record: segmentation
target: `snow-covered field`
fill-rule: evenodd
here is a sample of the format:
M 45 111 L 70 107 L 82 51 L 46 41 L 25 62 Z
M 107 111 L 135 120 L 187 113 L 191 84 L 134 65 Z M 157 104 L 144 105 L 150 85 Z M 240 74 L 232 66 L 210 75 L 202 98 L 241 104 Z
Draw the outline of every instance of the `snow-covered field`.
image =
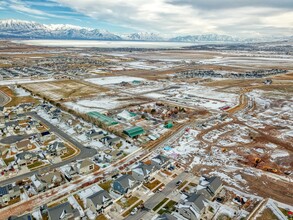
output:
M 117 100 L 117 97 L 107 97 L 105 98 L 90 99 L 75 101 L 77 102 L 66 102 L 65 105 L 70 108 L 79 112 L 86 113 L 92 111 L 97 111 L 102 113 L 107 111 L 111 109 L 117 108 L 122 106 L 125 105 L 129 104 L 129 101 L 126 100 L 126 101 Z
M 153 42 L 131 41 L 106 41 L 84 40 L 18 40 L 17 43 L 21 43 L 29 45 L 47 46 L 58 47 L 87 47 L 108 48 L 179 48 L 194 45 L 195 43 L 173 42 Z
M 21 84 L 29 83 L 44 82 L 54 81 L 56 79 L 51 78 L 49 79 L 42 79 L 38 80 L 26 79 L 22 79 L 6 80 L 0 80 L 0 85 L 6 85 Z
M 131 82 L 135 80 L 142 81 L 146 80 L 145 79 L 136 77 L 122 76 L 119 76 L 115 77 L 110 77 L 94 78 L 86 79 L 84 80 L 95 84 L 102 85 L 113 84 L 117 84 L 123 82 Z

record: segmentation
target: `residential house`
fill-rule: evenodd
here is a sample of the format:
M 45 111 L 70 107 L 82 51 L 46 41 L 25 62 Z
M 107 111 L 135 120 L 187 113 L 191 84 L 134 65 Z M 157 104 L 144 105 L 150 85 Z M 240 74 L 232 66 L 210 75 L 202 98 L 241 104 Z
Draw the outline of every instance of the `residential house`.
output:
M 18 151 L 25 151 L 29 150 L 33 148 L 33 145 L 29 139 L 24 139 L 26 140 L 22 140 L 16 143 L 15 145 Z
M 95 166 L 94 162 L 89 159 L 85 159 L 83 160 L 78 162 L 76 166 L 77 168 L 78 173 L 81 174 L 87 174 L 93 171 L 95 167 Z
M 201 177 L 201 179 L 198 186 L 196 187 L 196 191 L 198 194 L 202 194 L 208 199 L 212 199 L 218 194 L 221 189 L 222 185 L 222 182 L 220 178 L 215 176 L 210 178 L 205 177 Z
M 73 209 L 69 202 L 66 202 L 51 208 L 48 208 L 48 219 L 51 220 L 69 220 L 73 219 L 75 220 L 80 219 L 80 215 L 78 210 L 77 209 Z
M 51 139 L 52 137 L 52 133 L 51 133 L 48 131 L 43 131 L 45 132 L 41 132 L 39 135 L 39 139 L 43 142 L 45 142 Z
M 31 180 L 34 187 L 37 191 L 38 192 L 44 191 L 48 188 L 47 187 L 46 183 L 41 180 L 38 175 L 34 174 L 35 175 L 31 176 Z
M 11 128 L 9 129 L 14 129 L 18 128 L 19 124 L 19 121 L 15 120 L 16 121 L 11 121 L 5 122 L 5 126 L 7 129 Z
M 55 172 L 51 172 L 46 174 L 39 177 L 40 180 L 46 184 L 47 188 L 49 188 L 49 189 L 62 184 L 64 181 L 64 180 L 61 173 L 58 171 L 53 171 Z
M 136 181 L 140 182 L 144 182 L 149 180 L 150 176 L 150 174 L 154 171 L 155 167 L 152 165 L 151 164 L 149 165 L 142 163 L 132 169 L 132 176 Z
M 114 191 L 120 194 L 126 194 L 132 189 L 136 186 L 136 182 L 134 178 L 130 175 L 123 175 L 119 177 L 113 182 L 113 191 Z
M 64 144 L 63 142 L 54 142 L 54 143 L 49 145 L 47 149 L 47 152 L 52 156 L 61 156 L 67 153 L 67 148 Z
M 178 207 L 178 213 L 186 219 L 191 220 L 200 220 L 202 215 L 204 212 L 206 208 L 206 206 L 205 201 L 206 201 L 205 197 L 201 194 L 192 193 L 186 196 L 184 195 L 182 196 L 186 198 L 184 198 L 179 202 Z
M 2 156 L 9 152 L 9 147 L 3 146 L 0 145 L 0 155 L 2 155 Z
M 157 168 L 155 169 L 159 169 L 158 170 L 167 166 L 168 162 L 169 162 L 169 158 L 165 156 L 161 155 L 157 155 L 157 156 L 151 159 L 151 164 Z
M 69 181 L 73 180 L 72 179 L 72 176 L 76 174 L 78 174 L 76 166 L 74 165 L 72 165 L 68 164 L 60 168 L 60 169 L 62 172 L 65 178 Z
M 86 205 L 92 212 L 97 213 L 101 213 L 103 210 L 104 209 L 111 204 L 112 204 L 112 199 L 107 191 L 103 190 L 101 190 L 97 192 L 90 196 L 86 199 Z
M 98 163 L 110 163 L 112 160 L 112 156 L 110 154 L 106 154 L 102 152 L 102 153 L 99 154 L 94 157 L 94 160 Z
M 15 155 L 15 160 L 16 164 L 18 164 L 20 166 L 31 164 L 38 160 L 38 156 L 35 153 L 31 152 L 22 152 Z
M 33 183 L 34 186 L 38 192 L 43 191 L 47 189 L 53 188 L 63 183 L 64 181 L 64 180 L 60 172 L 56 171 L 55 172 L 51 172 L 43 175 L 38 175 L 36 174 L 31 177 L 31 179 Z
M 164 214 L 163 214 L 157 217 L 155 220 L 176 220 L 178 219 L 170 214 L 166 213 Z
M 121 113 L 117 114 L 117 118 L 120 120 L 122 120 L 126 122 L 129 122 L 135 120 L 137 118 L 137 114 L 136 114 L 132 112 L 126 111 L 128 110 L 123 110 Z
M 32 108 L 33 104 L 34 103 L 21 103 L 23 104 L 19 104 L 18 107 L 17 107 L 20 112 L 28 111 L 28 110 Z
M 96 131 L 93 129 L 86 133 L 88 139 L 91 140 L 99 140 L 105 136 L 104 132 L 102 131 Z
M 21 216 L 12 216 L 7 219 L 9 220 L 33 220 L 34 219 L 32 215 L 33 214 L 27 213 L 29 214 L 25 214 Z
M 113 146 L 119 143 L 121 140 L 119 137 L 113 137 L 115 138 L 108 136 L 106 136 L 102 138 L 101 137 L 100 141 L 107 146 Z
M 7 184 L 9 185 L 1 186 L 0 187 L 0 204 L 1 206 L 5 205 L 12 199 L 20 196 L 20 191 L 19 186 L 14 186 L 11 184 Z
M 123 156 L 123 151 L 121 150 L 115 149 L 113 150 L 105 151 L 105 154 L 106 152 L 108 158 L 111 158 L 111 161 L 115 161 Z

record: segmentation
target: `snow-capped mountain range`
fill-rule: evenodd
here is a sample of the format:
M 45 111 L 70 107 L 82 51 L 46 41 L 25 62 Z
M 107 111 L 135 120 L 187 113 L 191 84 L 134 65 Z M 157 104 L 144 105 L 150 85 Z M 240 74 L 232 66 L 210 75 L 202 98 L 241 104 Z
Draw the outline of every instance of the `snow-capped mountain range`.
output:
M 163 41 L 186 42 L 214 42 L 218 41 L 225 42 L 236 42 L 251 41 L 253 40 L 242 39 L 226 35 L 210 34 L 198 35 L 180 36 L 172 38 L 165 38 L 159 35 L 154 33 L 142 32 L 130 34 L 125 34 L 121 35 L 112 33 L 105 30 L 96 29 L 64 24 L 41 24 L 36 22 L 19 20 L 10 19 L 8 20 L 0 20 L 0 38 L 5 39 L 9 38 L 32 39 L 72 39 L 95 40 L 119 40 L 142 41 Z

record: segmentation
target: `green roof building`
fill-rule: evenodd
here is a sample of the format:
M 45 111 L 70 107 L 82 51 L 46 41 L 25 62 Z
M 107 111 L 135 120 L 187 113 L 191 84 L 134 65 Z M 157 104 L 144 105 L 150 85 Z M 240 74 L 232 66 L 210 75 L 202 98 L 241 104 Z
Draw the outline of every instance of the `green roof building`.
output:
M 88 112 L 87 114 L 91 117 L 92 117 L 107 125 L 108 126 L 115 125 L 119 123 L 112 118 L 98 112 Z
M 142 127 L 138 126 L 135 126 L 124 130 L 123 132 L 128 135 L 128 136 L 132 138 L 142 134 L 145 133 L 144 129 Z
M 138 80 L 133 80 L 132 83 L 135 84 L 140 84 L 142 82 Z
M 169 122 L 163 126 L 166 128 L 168 128 L 168 129 L 173 127 L 173 123 L 171 121 L 167 121 Z

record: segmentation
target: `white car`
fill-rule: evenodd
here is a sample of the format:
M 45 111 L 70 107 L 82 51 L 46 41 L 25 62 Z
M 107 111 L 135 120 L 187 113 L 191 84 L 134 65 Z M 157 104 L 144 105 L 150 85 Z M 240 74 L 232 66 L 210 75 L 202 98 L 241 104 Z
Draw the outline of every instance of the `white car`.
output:
M 138 209 L 135 207 L 131 212 L 131 213 L 129 214 L 134 215 L 137 213 Z

